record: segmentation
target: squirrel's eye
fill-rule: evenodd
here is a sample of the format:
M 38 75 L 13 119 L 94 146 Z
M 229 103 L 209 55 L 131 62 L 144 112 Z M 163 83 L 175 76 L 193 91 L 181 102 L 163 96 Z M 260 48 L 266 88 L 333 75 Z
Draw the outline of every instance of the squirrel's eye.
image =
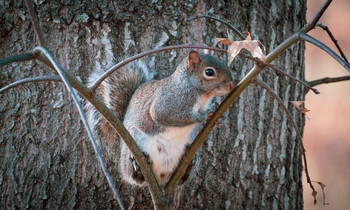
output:
M 206 69 L 205 71 L 205 75 L 209 77 L 211 77 L 215 76 L 215 71 L 212 69 Z

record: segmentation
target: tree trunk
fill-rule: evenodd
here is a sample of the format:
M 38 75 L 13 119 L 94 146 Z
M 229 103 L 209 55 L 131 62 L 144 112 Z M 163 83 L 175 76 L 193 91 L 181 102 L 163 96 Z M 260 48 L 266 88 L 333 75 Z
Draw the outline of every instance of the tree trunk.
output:
M 306 0 L 280 1 L 238 0 L 229 2 L 204 0 L 184 2 L 180 1 L 74 1 L 35 1 L 34 5 L 49 49 L 58 62 L 86 83 L 90 72 L 97 68 L 104 68 L 115 58 L 119 60 L 141 52 L 162 46 L 186 43 L 214 45 L 214 37 L 227 37 L 226 27 L 220 23 L 205 19 L 186 21 L 186 18 L 200 14 L 209 14 L 226 20 L 242 31 L 249 31 L 253 39 L 260 40 L 269 52 L 305 24 Z M 1 208 L 64 209 L 115 209 L 118 205 L 100 167 L 69 93 L 60 82 L 39 82 L 20 86 L 0 95 L 0 198 Z M 296 134 L 283 111 L 272 97 L 260 87 L 251 84 L 233 104 L 210 134 L 198 153 L 197 161 L 185 185 L 176 189 L 170 208 L 189 209 L 301 209 L 303 205 L 301 150 L 296 138 Z M 0 3 L 0 59 L 32 50 L 37 43 L 24 2 L 5 0 Z M 288 100 L 304 100 L 304 90 L 302 86 L 267 69 L 258 76 L 276 91 L 288 107 L 301 132 L 304 125 L 304 119 L 301 113 L 288 104 Z M 146 187 L 142 189 L 129 186 L 121 181 L 117 169 L 119 152 L 115 150 L 114 162 L 108 161 L 109 168 L 126 207 L 135 209 L 152 208 L 151 197 Z M 0 69 L 0 88 L 19 79 L 41 75 L 51 75 L 55 73 L 34 60 L 6 65 Z M 157 78 L 168 76 L 185 56 L 188 50 L 173 50 L 151 55 L 144 58 Z M 274 63 L 296 77 L 304 79 L 304 43 L 298 43 L 280 55 Z M 236 57 L 232 65 L 235 79 L 239 81 L 252 68 L 253 62 Z M 228 62 L 228 54 L 212 53 L 223 61 Z M 211 105 L 214 110 L 221 101 L 219 97 Z

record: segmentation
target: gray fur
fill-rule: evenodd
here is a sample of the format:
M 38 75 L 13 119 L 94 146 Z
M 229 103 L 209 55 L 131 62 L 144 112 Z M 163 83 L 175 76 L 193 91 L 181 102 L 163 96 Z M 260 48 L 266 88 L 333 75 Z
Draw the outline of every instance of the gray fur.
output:
M 99 94 L 102 99 L 116 114 L 121 119 L 123 119 L 123 123 L 143 152 L 149 157 L 154 172 L 159 183 L 161 184 L 165 182 L 176 167 L 184 152 L 186 145 L 192 143 L 191 133 L 194 127 L 207 119 L 207 110 L 208 104 L 213 96 L 218 96 L 229 92 L 233 87 L 233 82 L 231 73 L 227 66 L 211 56 L 207 55 L 201 55 L 197 63 L 190 61 L 190 57 L 184 59 L 171 76 L 165 78 L 161 80 L 154 80 L 147 82 L 144 75 L 145 68 L 137 68 L 138 64 L 121 69 L 102 83 Z M 121 141 L 120 171 L 124 180 L 131 184 L 142 186 L 145 185 L 143 177 L 134 161 L 131 153 L 127 146 Z M 97 117 L 93 112 L 89 117 L 93 122 L 95 128 L 103 130 L 104 129 L 95 125 L 102 124 L 103 119 Z M 213 79 L 207 77 L 204 73 L 208 67 L 216 70 L 216 77 Z M 107 138 L 111 138 L 108 133 L 102 132 L 102 138 L 109 141 Z M 199 55 L 192 50 L 192 54 L 196 59 Z

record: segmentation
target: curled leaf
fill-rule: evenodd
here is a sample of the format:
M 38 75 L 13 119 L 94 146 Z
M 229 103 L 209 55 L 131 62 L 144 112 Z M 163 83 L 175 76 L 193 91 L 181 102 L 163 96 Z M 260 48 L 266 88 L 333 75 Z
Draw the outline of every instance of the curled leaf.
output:
M 266 62 L 266 59 L 264 54 L 261 48 L 260 49 L 260 45 L 264 47 L 263 48 L 265 53 L 265 46 L 262 45 L 260 41 L 258 40 L 251 40 L 251 37 L 249 32 L 243 32 L 247 34 L 248 34 L 245 40 L 241 41 L 233 41 L 228 38 L 217 38 L 216 37 L 215 42 L 221 42 L 226 45 L 230 45 L 229 49 L 226 51 L 231 54 L 230 61 L 231 63 L 233 60 L 241 50 L 241 49 L 245 48 L 246 49 L 250 52 L 253 57 L 257 57 L 258 58 L 264 62 Z
M 316 200 L 317 192 L 318 191 L 313 190 L 312 195 L 314 198 L 314 205 L 318 204 L 317 203 L 317 198 Z
M 323 196 L 323 205 L 329 205 L 329 203 L 326 203 L 326 195 L 324 189 L 326 186 L 324 183 L 320 182 L 315 182 L 318 184 L 319 184 L 322 190 Z
M 305 113 L 311 111 L 306 108 L 301 106 L 305 101 L 288 101 L 295 106 L 298 110 L 304 114 L 307 114 Z
M 232 41 L 228 38 L 215 38 L 215 42 L 221 42 L 225 45 L 230 45 L 234 42 Z

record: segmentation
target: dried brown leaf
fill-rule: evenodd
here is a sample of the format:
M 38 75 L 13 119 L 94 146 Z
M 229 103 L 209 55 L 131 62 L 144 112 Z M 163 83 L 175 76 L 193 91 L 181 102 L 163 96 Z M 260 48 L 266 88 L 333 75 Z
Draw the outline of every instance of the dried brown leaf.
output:
M 251 37 L 249 32 L 243 32 L 247 34 L 247 36 L 245 40 L 241 41 L 233 41 L 228 38 L 217 38 L 216 37 L 215 42 L 222 42 L 226 45 L 230 45 L 229 49 L 226 51 L 231 54 L 230 61 L 231 63 L 233 60 L 241 50 L 241 49 L 245 48 L 246 49 L 250 52 L 253 57 L 257 57 L 258 58 L 264 62 L 266 62 L 266 59 L 264 54 L 260 46 L 261 45 L 263 46 L 264 51 L 265 53 L 265 47 L 262 45 L 259 40 L 251 40 Z
M 317 198 L 316 200 L 317 192 L 318 191 L 313 190 L 312 195 L 314 198 L 314 205 L 318 204 L 317 203 Z
M 311 111 L 307 109 L 308 108 L 302 107 L 300 106 L 306 101 L 288 101 L 295 106 L 298 110 L 304 114 L 307 114 L 305 113 Z
M 230 45 L 234 42 L 232 41 L 228 38 L 215 38 L 215 42 L 221 42 L 225 45 Z
M 242 33 L 247 34 L 246 40 L 251 41 L 251 39 L 250 32 L 246 31 L 245 31 Z
M 323 205 L 327 205 L 330 203 L 326 203 L 326 195 L 324 189 L 326 186 L 324 183 L 320 182 L 315 182 L 318 184 L 319 184 L 322 190 L 323 196 Z
M 318 183 L 321 187 L 323 191 L 326 186 L 326 185 L 321 182 L 315 182 Z

